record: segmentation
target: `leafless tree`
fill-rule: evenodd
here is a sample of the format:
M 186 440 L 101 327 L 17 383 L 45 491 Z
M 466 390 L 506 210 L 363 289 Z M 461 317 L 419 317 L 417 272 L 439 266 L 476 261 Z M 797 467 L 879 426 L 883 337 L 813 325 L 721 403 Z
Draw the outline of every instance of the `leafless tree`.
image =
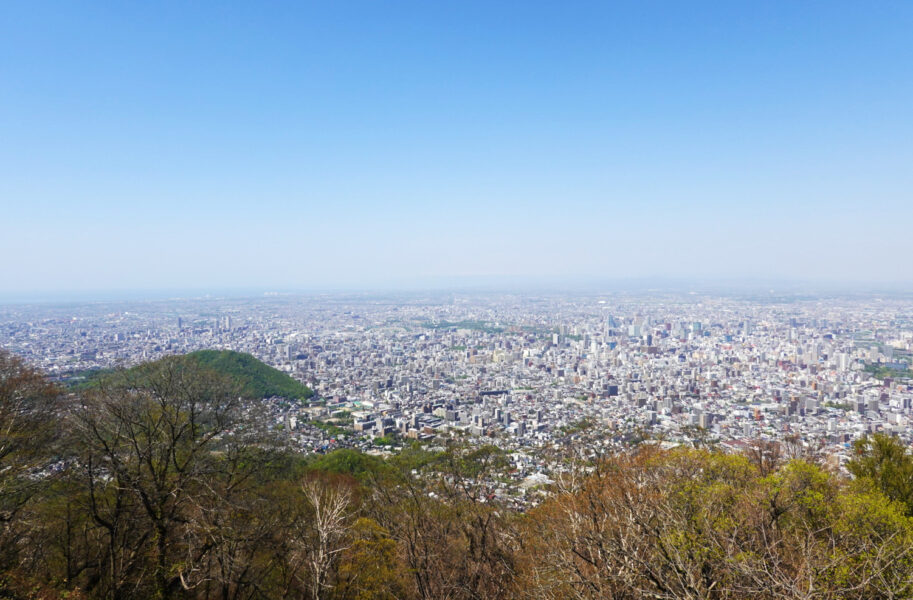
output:
M 302 483 L 302 491 L 306 502 L 311 511 L 310 518 L 302 523 L 299 542 L 304 553 L 304 559 L 310 575 L 310 595 L 313 600 L 320 600 L 326 598 L 331 588 L 329 584 L 334 567 L 340 555 L 348 549 L 348 531 L 352 521 L 352 492 L 347 486 L 316 477 L 312 477 Z

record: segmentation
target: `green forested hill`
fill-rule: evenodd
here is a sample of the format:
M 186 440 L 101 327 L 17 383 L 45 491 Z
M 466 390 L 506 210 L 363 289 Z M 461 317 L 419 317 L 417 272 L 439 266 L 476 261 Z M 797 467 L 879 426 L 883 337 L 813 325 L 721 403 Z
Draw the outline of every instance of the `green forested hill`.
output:
M 312 390 L 286 374 L 266 364 L 249 354 L 232 351 L 202 350 L 175 357 L 179 360 L 193 361 L 198 365 L 229 377 L 238 382 L 245 397 L 257 399 L 276 396 L 292 399 L 307 400 L 315 394 Z M 106 378 L 110 377 L 116 372 L 107 368 L 78 374 L 66 383 L 75 389 L 87 389 L 97 385 Z M 138 375 L 144 369 L 148 368 L 146 363 L 127 370 L 126 375 Z
M 261 398 L 276 396 L 305 400 L 314 395 L 312 390 L 281 371 L 267 365 L 249 354 L 232 351 L 200 350 L 184 356 L 189 360 L 194 360 L 201 365 L 238 380 L 242 386 L 244 395 L 253 398 Z

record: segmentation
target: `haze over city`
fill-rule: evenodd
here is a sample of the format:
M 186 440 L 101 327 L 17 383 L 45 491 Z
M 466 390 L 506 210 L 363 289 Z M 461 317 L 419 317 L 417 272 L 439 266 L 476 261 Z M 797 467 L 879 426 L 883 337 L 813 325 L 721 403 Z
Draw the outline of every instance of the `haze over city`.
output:
M 913 200 L 913 72 L 913 5 L 907 2 L 627 3 L 387 3 L 351 2 L 276 5 L 164 4 L 5 3 L 0 9 L 0 203 L 2 210 L 0 296 L 8 299 L 83 298 L 127 291 L 287 290 L 586 284 L 615 281 L 723 281 L 909 288 L 913 280 Z

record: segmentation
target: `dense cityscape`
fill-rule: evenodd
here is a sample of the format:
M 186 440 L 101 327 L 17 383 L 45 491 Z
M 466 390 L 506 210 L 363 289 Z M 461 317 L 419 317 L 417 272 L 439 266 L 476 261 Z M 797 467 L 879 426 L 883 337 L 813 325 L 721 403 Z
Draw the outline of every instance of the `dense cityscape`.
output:
M 13 352 L 59 381 L 74 384 L 95 370 L 135 364 L 202 349 L 231 350 L 248 353 L 311 387 L 317 394 L 307 402 L 278 398 L 264 399 L 274 425 L 301 452 L 324 452 L 343 446 L 387 453 L 411 442 L 461 437 L 509 450 L 520 475 L 543 478 L 539 450 L 572 442 L 582 428 L 605 432 L 600 443 L 613 447 L 642 439 L 657 439 L 666 445 L 710 443 L 735 450 L 755 440 L 792 440 L 840 465 L 847 459 L 851 442 L 869 433 L 886 432 L 912 442 L 913 388 L 910 369 L 913 344 L 913 303 L 908 298 L 779 296 L 772 292 L 749 297 L 669 293 L 558 295 L 440 293 L 387 295 L 276 295 L 253 298 L 202 298 L 120 303 L 6 305 L 0 308 L 0 348 Z

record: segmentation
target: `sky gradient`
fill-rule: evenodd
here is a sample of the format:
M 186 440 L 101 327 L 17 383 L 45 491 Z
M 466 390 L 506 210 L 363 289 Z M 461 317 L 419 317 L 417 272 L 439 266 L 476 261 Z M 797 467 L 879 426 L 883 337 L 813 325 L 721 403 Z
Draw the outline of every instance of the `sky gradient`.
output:
M 291 3 L 0 3 L 0 296 L 109 290 L 378 287 L 478 280 L 518 279 L 735 278 L 913 285 L 913 2 L 415 2 Z

